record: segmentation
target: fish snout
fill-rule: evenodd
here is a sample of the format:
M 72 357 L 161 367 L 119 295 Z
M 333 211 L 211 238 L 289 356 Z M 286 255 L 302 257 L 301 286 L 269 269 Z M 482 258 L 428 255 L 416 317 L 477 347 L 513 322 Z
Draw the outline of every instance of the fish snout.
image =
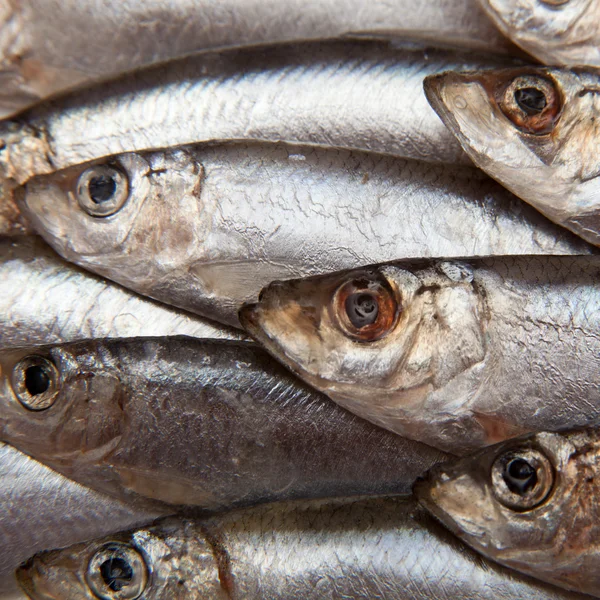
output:
M 255 332 L 259 326 L 259 315 L 260 307 L 259 303 L 245 303 L 240 309 L 238 315 L 239 320 L 244 329 L 250 333 Z

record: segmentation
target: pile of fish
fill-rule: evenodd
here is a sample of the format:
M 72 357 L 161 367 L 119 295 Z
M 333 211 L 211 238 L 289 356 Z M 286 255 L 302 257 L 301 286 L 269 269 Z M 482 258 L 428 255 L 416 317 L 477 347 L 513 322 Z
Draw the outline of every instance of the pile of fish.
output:
M 131 2 L 3 0 L 0 17 L 0 600 L 285 600 L 295 599 L 444 600 L 573 600 L 600 596 L 600 147 L 600 0 L 186 0 Z

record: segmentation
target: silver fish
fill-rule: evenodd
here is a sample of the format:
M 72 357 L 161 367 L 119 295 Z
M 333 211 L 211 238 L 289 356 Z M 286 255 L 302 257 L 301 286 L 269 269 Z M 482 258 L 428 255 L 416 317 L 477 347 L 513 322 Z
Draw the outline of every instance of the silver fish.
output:
M 140 293 L 224 323 L 239 326 L 237 313 L 243 302 L 255 300 L 261 288 L 274 280 L 311 275 L 406 257 L 506 254 L 589 254 L 591 247 L 546 220 L 476 169 L 443 166 L 371 154 L 269 144 L 234 145 L 202 146 L 139 154 L 125 154 L 101 163 L 89 164 L 31 180 L 22 191 L 21 207 L 36 229 L 61 256 Z
M 203 521 L 169 519 L 153 526 L 36 556 L 17 571 L 17 579 L 33 600 L 80 600 L 130 598 L 142 600 L 234 600 L 312 600 L 356 598 L 378 600 L 504 600 L 515 599 L 540 600 L 583 600 L 584 596 L 566 592 L 487 563 L 457 541 L 409 500 L 390 498 L 386 499 L 350 500 L 274 505 L 230 513 L 222 517 Z
M 218 140 L 250 140 L 297 143 L 360 149 L 444 162 L 468 161 L 458 144 L 427 103 L 422 87 L 423 77 L 448 69 L 468 69 L 507 66 L 507 59 L 476 60 L 469 54 L 449 54 L 443 51 L 399 50 L 388 44 L 363 41 L 351 43 L 313 43 L 202 54 L 151 68 L 60 97 L 0 125 L 0 174 L 21 184 L 34 175 L 47 173 L 113 154 Z
M 0 7 L 0 78 L 3 84 L 0 99 L 0 117 L 5 117 L 40 99 L 69 87 L 205 49 L 311 39 L 327 39 L 351 34 L 364 36 L 405 37 L 499 52 L 511 51 L 510 45 L 498 32 L 474 0 L 429 0 L 423 3 L 412 0 L 376 0 L 369 2 L 362 0 L 267 0 L 179 0 L 175 2 L 148 0 L 144 3 L 108 1 L 100 3 L 89 0 L 69 0 L 62 2 L 51 0 L 5 0 Z
M 502 32 L 507 37 L 545 64 L 556 65 L 589 65 L 600 66 L 600 4 L 595 0 L 480 0 L 482 7 Z
M 384 431 L 348 413 L 294 378 L 253 343 L 196 340 L 183 337 L 93 341 L 0 353 L 0 438 L 73 480 L 126 501 L 145 506 L 148 499 L 173 504 L 192 505 L 212 510 L 270 500 L 392 492 L 408 493 L 416 477 L 445 457 L 440 452 Z
M 36 552 L 77 543 L 116 532 L 125 528 L 144 525 L 169 512 L 135 509 L 105 495 L 88 489 L 67 479 L 7 445 L 0 443 L 0 597 L 4 600 L 23 597 L 13 573 L 20 563 Z
M 425 79 L 425 91 L 432 105 L 475 163 L 490 175 L 555 222 L 561 224 L 595 245 L 600 245 L 600 69 L 576 69 L 570 70 L 545 68 L 504 70 L 477 74 L 447 73 Z
M 422 504 L 464 541 L 482 554 L 502 564 L 559 586 L 600 597 L 600 534 L 598 501 L 600 497 L 600 438 L 598 430 L 582 430 L 560 433 L 545 432 L 513 440 L 485 450 L 467 458 L 435 468 L 414 488 Z
M 351 411 L 389 430 L 457 454 L 531 431 L 579 426 L 600 420 L 600 259 L 596 257 L 502 257 L 485 259 L 405 261 L 295 281 L 275 282 L 263 290 L 259 303 L 242 308 L 240 319 L 245 328 L 273 354 L 304 380 Z

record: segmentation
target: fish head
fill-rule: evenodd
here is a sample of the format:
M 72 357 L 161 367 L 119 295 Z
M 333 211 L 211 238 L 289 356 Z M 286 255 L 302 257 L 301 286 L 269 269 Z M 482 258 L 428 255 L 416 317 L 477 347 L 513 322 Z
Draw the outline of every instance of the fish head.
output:
M 583 212 L 596 205 L 600 196 L 600 121 L 597 117 L 600 109 L 600 77 L 591 69 L 570 70 L 543 68 L 521 68 L 489 71 L 478 73 L 460 73 L 448 72 L 425 79 L 425 90 L 430 103 L 476 164 L 518 196 L 533 205 L 555 221 L 564 222 L 576 209 Z

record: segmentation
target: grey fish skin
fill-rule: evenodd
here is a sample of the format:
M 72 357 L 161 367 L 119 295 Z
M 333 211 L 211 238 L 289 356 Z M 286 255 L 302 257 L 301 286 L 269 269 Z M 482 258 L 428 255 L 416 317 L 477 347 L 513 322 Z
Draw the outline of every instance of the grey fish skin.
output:
M 600 596 L 599 554 L 600 537 L 598 518 L 600 437 L 598 429 L 585 429 L 558 433 L 545 432 L 511 440 L 457 461 L 435 467 L 414 488 L 421 503 L 462 540 L 487 557 L 509 567 L 564 588 L 591 594 L 596 597 Z
M 99 570 L 108 553 L 105 544 L 125 550 L 125 563 L 133 565 L 132 576 L 139 577 L 122 589 L 132 593 L 144 588 L 139 600 L 264 599 L 278 600 L 368 598 L 376 600 L 443 600 L 449 598 L 460 600 L 506 600 L 520 598 L 531 600 L 582 600 L 588 596 L 563 591 L 486 562 L 458 542 L 417 508 L 413 501 L 401 498 L 379 498 L 275 505 L 230 513 L 222 517 L 204 521 L 169 519 L 150 527 L 36 556 L 16 573 L 20 583 L 33 600 L 96 599 L 90 585 L 106 589 Z M 143 586 L 144 563 L 152 575 Z
M 211 141 L 236 140 L 284 142 L 367 150 L 439 162 L 469 162 L 459 146 L 434 113 L 424 97 L 422 83 L 424 76 L 449 69 L 465 69 L 506 66 L 514 63 L 503 58 L 476 60 L 469 54 L 454 54 L 437 50 L 402 50 L 386 43 L 358 41 L 351 43 L 313 43 L 207 53 L 153 67 L 59 97 L 39 106 L 0 126 L 0 176 L 21 183 L 35 175 L 48 173 L 109 155 Z
M 480 4 L 492 20 L 507 37 L 545 64 L 554 65 L 587 65 L 600 66 L 600 4 L 595 0 L 550 0 L 545 2 L 538 0 L 480 0 Z
M 169 512 L 135 509 L 103 494 L 91 490 L 69 480 L 4 443 L 0 445 L 0 597 L 11 600 L 24 597 L 14 577 L 14 571 L 20 564 L 34 553 L 58 547 L 62 547 L 117 532 L 125 528 L 142 526 Z
M 198 340 L 184 337 L 93 341 L 0 353 L 2 416 L 0 420 L 0 438 L 59 472 L 83 484 L 132 503 L 146 505 L 145 499 L 212 510 L 282 499 L 394 492 L 407 493 L 418 476 L 445 456 L 440 452 L 384 431 L 348 413 L 297 380 L 253 343 Z M 30 393 L 26 377 L 39 368 L 49 375 L 48 389 L 58 390 L 48 409 L 32 410 L 23 405 L 41 401 L 44 392 Z M 35 363 L 21 362 L 34 355 Z
M 402 261 L 302 280 L 275 282 L 263 290 L 259 303 L 245 306 L 239 315 L 243 325 L 269 352 L 311 385 L 356 414 L 401 435 L 427 443 L 457 455 L 531 431 L 550 430 L 600 423 L 600 394 L 598 371 L 600 367 L 600 262 L 597 257 L 536 257 L 530 256 L 481 259 Z
M 549 222 L 474 168 L 445 167 L 373 154 L 267 144 L 232 144 L 117 156 L 97 168 L 114 168 L 129 182 L 115 187 L 115 199 L 122 191 L 128 195 L 121 209 L 108 217 L 93 217 L 81 207 L 82 193 L 77 182 L 89 172 L 90 164 L 31 180 L 22 191 L 20 206 L 40 235 L 64 258 L 137 292 L 215 320 L 239 327 L 238 312 L 243 302 L 255 301 L 261 288 L 274 280 L 313 275 L 406 257 L 508 254 L 589 254 L 591 247 Z
M 3 86 L 0 102 L 0 117 L 6 117 L 42 98 L 70 87 L 138 68 L 142 66 L 212 48 L 340 37 L 348 34 L 411 38 L 497 52 L 511 51 L 511 44 L 499 33 L 474 0 L 431 0 L 425 3 L 406 0 L 396 2 L 353 0 L 342 2 L 335 0 L 301 2 L 297 0 L 216 0 L 168 2 L 153 0 L 141 4 L 133 1 L 96 3 L 89 0 L 61 2 L 53 0 L 9 0 L 0 7 L 0 76 Z M 65 26 L 69 31 L 68 41 L 64 35 Z
M 131 293 L 117 285 L 100 279 L 62 260 L 39 237 L 23 236 L 18 238 L 0 238 L 0 345 L 3 349 L 68 342 L 82 339 L 186 335 L 199 338 L 230 339 L 240 340 L 245 337 L 241 332 L 167 307 Z
M 449 72 L 425 79 L 425 90 L 430 103 L 456 137 L 475 164 L 553 221 L 571 230 L 592 244 L 600 245 L 600 118 L 600 70 L 588 68 L 568 69 L 546 68 L 541 69 L 523 68 L 464 74 Z M 537 106 L 526 106 L 523 102 L 538 102 Z M 519 95 L 524 96 L 519 106 Z

